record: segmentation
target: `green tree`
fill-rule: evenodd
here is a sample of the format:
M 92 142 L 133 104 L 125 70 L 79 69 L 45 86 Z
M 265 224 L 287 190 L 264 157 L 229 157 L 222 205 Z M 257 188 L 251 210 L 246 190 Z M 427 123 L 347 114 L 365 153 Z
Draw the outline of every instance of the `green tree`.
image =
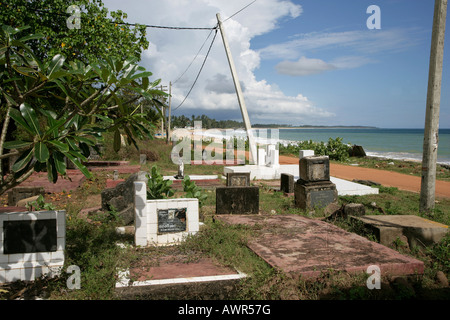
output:
M 56 182 L 59 175 L 66 175 L 65 158 L 72 162 L 87 178 L 91 175 L 83 163 L 90 154 L 90 148 L 95 148 L 98 141 L 102 139 L 102 132 L 109 131 L 114 133 L 114 147 L 116 151 L 120 150 L 122 133 L 137 149 L 136 139 L 146 136 L 151 137 L 154 126 L 140 111 L 140 106 L 135 103 L 141 99 L 151 100 L 167 94 L 155 88 L 161 81 L 150 82 L 149 77 L 153 74 L 137 64 L 138 57 L 132 57 L 125 60 L 115 57 L 106 57 L 87 65 L 80 61 L 72 61 L 68 63 L 63 55 L 58 54 L 45 63 L 41 61 L 27 43 L 41 39 L 44 35 L 36 34 L 23 34 L 30 29 L 26 27 L 14 28 L 4 25 L 0 25 L 0 103 L 4 111 L 3 124 L 0 139 L 0 194 L 24 181 L 35 171 L 47 170 L 49 180 Z M 21 139 L 7 139 L 7 133 L 11 119 L 24 133 Z M 18 156 L 12 168 L 13 173 L 5 176 L 2 171 L 1 160 Z M 121 93 L 126 89 L 133 91 L 135 95 L 129 98 Z
M 146 26 L 138 25 L 134 27 L 124 24 L 127 14 L 121 11 L 110 12 L 100 0 L 0 0 L 0 23 L 16 27 L 30 26 L 29 32 L 35 34 L 40 33 L 46 37 L 31 41 L 27 44 L 41 61 L 47 61 L 58 54 L 64 55 L 67 61 L 81 60 L 85 63 L 92 62 L 99 58 L 107 56 L 124 60 L 131 56 L 139 59 L 143 50 L 148 48 L 149 43 L 146 37 Z M 74 18 L 70 18 L 77 14 L 67 9 L 74 4 L 80 8 L 80 29 L 73 27 Z M 67 22 L 72 23 L 72 28 L 68 27 Z

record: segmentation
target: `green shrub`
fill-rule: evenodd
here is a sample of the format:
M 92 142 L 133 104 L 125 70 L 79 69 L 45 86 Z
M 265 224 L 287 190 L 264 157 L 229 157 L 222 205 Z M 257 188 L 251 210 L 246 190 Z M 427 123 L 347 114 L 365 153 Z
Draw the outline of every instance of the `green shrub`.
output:
M 195 183 L 195 182 L 190 180 L 190 177 L 186 175 L 183 180 L 183 189 L 186 194 L 185 196 L 188 198 L 197 198 L 199 201 L 199 207 L 202 207 L 203 204 L 207 197 L 208 196 L 204 193 L 202 191 Z
M 163 175 L 159 171 L 159 170 L 156 166 L 152 166 L 151 172 L 151 176 L 146 175 L 148 176 L 147 197 L 149 199 L 163 199 L 168 198 L 174 195 L 174 191 L 173 191 L 171 186 L 173 181 L 169 180 L 164 180 Z
M 290 144 L 287 146 L 280 145 L 280 153 L 285 154 L 293 154 L 298 155 L 300 150 L 313 150 L 315 155 L 327 155 L 332 160 L 343 161 L 347 161 L 349 157 L 349 152 L 351 148 L 350 144 L 343 143 L 343 138 L 338 137 L 334 139 L 330 137 L 327 143 L 321 142 L 315 142 L 311 140 L 299 142 L 295 145 L 294 144 Z

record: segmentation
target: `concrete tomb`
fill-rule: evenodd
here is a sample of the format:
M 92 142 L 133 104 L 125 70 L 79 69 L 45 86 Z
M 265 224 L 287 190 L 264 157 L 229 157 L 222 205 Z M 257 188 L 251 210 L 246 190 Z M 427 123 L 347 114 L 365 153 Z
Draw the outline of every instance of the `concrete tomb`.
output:
M 8 205 L 11 206 L 16 206 L 19 201 L 25 199 L 40 195 L 44 195 L 46 190 L 42 187 L 16 187 L 14 188 L 8 192 Z
M 244 187 L 238 186 L 240 187 L 216 187 L 216 214 L 259 214 L 259 187 L 255 186 Z
M 284 192 L 285 193 L 294 193 L 294 186 L 295 180 L 293 175 L 292 174 L 282 173 L 280 179 L 280 191 Z
M 198 199 L 194 198 L 181 198 L 167 199 L 147 200 L 146 182 L 137 180 L 134 184 L 134 192 L 135 198 L 134 202 L 135 216 L 135 243 L 137 246 L 164 245 L 176 244 L 182 241 L 189 235 L 193 235 L 199 231 L 199 208 Z
M 295 184 L 294 188 L 295 200 L 295 206 L 304 209 L 323 208 L 332 203 L 336 203 L 337 201 L 338 193 L 335 184 L 330 181 L 329 168 L 329 160 L 328 156 L 307 156 L 299 159 L 299 167 L 300 177 Z
M 64 264 L 65 236 L 65 211 L 38 211 L 34 212 L 16 212 L 0 213 L 0 283 L 6 283 L 13 282 L 17 280 L 28 281 L 33 281 L 43 275 L 52 276 L 59 274 L 60 270 Z

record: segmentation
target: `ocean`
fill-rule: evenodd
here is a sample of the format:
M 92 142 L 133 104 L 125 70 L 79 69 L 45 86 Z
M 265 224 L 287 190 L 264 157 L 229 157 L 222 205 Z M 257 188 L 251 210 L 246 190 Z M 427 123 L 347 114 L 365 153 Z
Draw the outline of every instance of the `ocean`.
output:
M 422 160 L 423 141 L 424 129 L 394 129 L 372 128 L 339 128 L 309 129 L 279 129 L 279 140 L 284 141 L 300 141 L 311 140 L 317 142 L 327 142 L 330 137 L 334 139 L 338 137 L 343 138 L 343 142 L 353 145 L 359 145 L 363 147 L 368 156 L 383 157 L 393 159 L 401 159 Z M 438 161 L 436 162 L 450 165 L 450 129 L 439 129 Z

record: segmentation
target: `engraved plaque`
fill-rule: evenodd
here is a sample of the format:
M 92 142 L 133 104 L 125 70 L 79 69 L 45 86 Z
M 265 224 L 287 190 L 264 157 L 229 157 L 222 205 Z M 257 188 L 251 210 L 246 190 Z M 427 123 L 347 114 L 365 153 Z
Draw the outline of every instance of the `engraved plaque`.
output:
M 317 191 L 311 191 L 310 195 L 311 205 L 313 207 L 324 207 L 331 203 L 335 201 L 335 194 L 334 190 L 321 190 Z
M 4 254 L 26 253 L 45 252 L 53 252 L 57 250 L 57 236 L 56 219 L 44 219 L 40 220 L 36 220 L 4 221 L 3 227 L 4 229 Z
M 237 172 L 233 172 L 235 173 L 227 173 L 227 186 L 241 187 L 250 186 L 250 173 L 248 172 L 241 172 L 243 173 Z
M 158 233 L 169 233 L 186 231 L 186 214 L 187 208 L 182 208 L 180 209 L 171 209 L 159 210 L 157 211 L 158 215 Z

